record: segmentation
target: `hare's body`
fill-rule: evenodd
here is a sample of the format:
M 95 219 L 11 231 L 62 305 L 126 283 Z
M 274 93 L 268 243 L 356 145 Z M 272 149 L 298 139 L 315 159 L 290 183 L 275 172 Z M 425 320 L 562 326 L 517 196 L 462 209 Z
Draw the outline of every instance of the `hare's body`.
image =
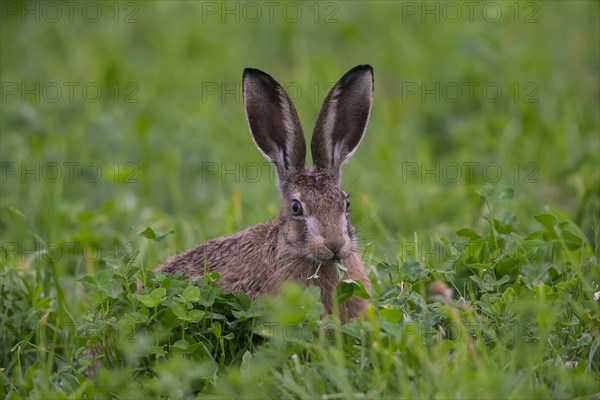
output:
M 275 293 L 282 282 L 293 281 L 308 285 L 319 285 L 321 293 L 321 300 L 325 307 L 327 313 L 331 313 L 334 289 L 338 282 L 337 270 L 335 262 L 339 261 L 346 269 L 349 278 L 362 281 L 370 291 L 370 284 L 362 263 L 356 251 L 353 227 L 348 222 L 346 229 L 351 235 L 350 249 L 339 260 L 325 261 L 307 259 L 304 247 L 295 246 L 297 235 L 306 235 L 301 228 L 291 226 L 285 213 L 272 221 L 252 226 L 243 231 L 211 240 L 169 259 L 161 268 L 165 272 L 175 273 L 182 270 L 186 277 L 203 276 L 205 269 L 221 274 L 220 282 L 227 291 L 244 291 L 252 300 L 265 293 Z M 354 297 L 340 307 L 342 315 L 355 315 L 364 307 L 365 301 Z M 321 182 L 317 183 L 313 174 L 306 174 L 305 180 L 315 179 L 314 194 L 327 188 L 332 183 L 327 181 L 327 177 L 320 177 Z M 318 278 L 308 279 L 317 272 Z M 327 193 L 322 193 L 319 198 L 327 197 Z
M 213 272 L 217 272 L 221 275 L 220 282 L 226 291 L 241 291 L 247 294 L 250 299 L 255 299 L 261 295 L 268 293 L 275 294 L 280 284 L 287 281 L 295 281 L 305 285 L 316 285 L 320 287 L 321 299 L 327 314 L 331 313 L 333 304 L 332 296 L 338 281 L 337 269 L 334 263 L 325 263 L 320 266 L 315 263 L 308 263 L 297 255 L 286 251 L 280 252 L 276 250 L 280 248 L 279 240 L 280 220 L 275 220 L 250 227 L 243 231 L 211 240 L 169 259 L 162 267 L 163 271 L 173 273 L 183 270 L 186 277 L 203 276 L 204 267 Z M 371 287 L 362 263 L 357 254 L 354 254 L 340 262 L 347 270 L 348 277 L 365 283 L 367 290 Z M 356 316 L 365 305 L 365 300 L 354 297 L 347 302 L 341 305 L 340 309 L 341 315 Z M 319 279 L 309 279 L 318 270 Z M 248 268 L 250 265 L 254 267 L 249 274 Z M 264 246 L 265 242 L 269 244 L 268 248 Z M 231 256 L 237 254 L 236 258 Z
M 368 66 L 358 66 L 344 75 L 327 96 L 316 125 L 311 145 L 314 166 L 304 167 L 306 148 L 304 138 L 294 106 L 282 87 L 270 76 L 258 70 L 246 69 L 244 73 L 244 103 L 249 124 L 255 143 L 267 158 L 276 165 L 282 201 L 282 207 L 278 217 L 271 221 L 251 227 L 241 232 L 211 240 L 169 259 L 160 269 L 172 273 L 182 271 L 186 277 L 202 276 L 206 270 L 218 272 L 224 289 L 230 291 L 243 291 L 252 299 L 266 293 L 275 293 L 283 282 L 294 281 L 307 285 L 319 285 L 326 314 L 332 312 L 334 291 L 338 281 L 336 262 L 345 267 L 348 278 L 362 281 L 369 291 L 371 286 L 357 251 L 355 232 L 348 219 L 349 197 L 339 187 L 341 163 L 350 157 L 362 138 L 370 111 L 373 87 L 372 69 Z M 343 318 L 357 316 L 367 302 L 354 297 L 339 307 Z M 308 279 L 317 272 L 318 278 Z

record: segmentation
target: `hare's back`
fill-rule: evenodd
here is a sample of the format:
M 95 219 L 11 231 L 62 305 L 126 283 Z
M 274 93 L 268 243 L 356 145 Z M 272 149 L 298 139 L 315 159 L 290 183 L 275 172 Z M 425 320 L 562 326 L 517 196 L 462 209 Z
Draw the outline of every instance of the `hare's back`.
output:
M 243 231 L 230 235 L 222 236 L 208 241 L 172 257 L 159 267 L 158 270 L 174 274 L 181 272 L 187 278 L 204 275 L 205 271 L 216 272 L 220 273 L 224 284 L 231 280 L 239 281 L 250 275 L 254 275 L 257 267 L 265 263 L 270 251 L 273 247 L 268 240 L 275 240 L 273 232 L 275 224 L 271 221 L 266 223 L 253 226 Z

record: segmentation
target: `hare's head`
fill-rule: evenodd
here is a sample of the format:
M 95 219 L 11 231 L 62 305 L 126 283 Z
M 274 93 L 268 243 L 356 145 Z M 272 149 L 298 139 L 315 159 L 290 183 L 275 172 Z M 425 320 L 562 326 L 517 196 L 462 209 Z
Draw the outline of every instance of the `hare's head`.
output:
M 326 98 L 318 117 L 311 142 L 313 166 L 305 167 L 306 145 L 302 129 L 294 105 L 281 85 L 266 73 L 255 69 L 245 69 L 243 79 L 244 106 L 252 136 L 258 148 L 276 167 L 282 202 L 280 216 L 282 221 L 281 232 L 289 249 L 298 255 L 316 263 L 335 262 L 343 260 L 355 250 L 354 229 L 348 220 L 349 196 L 340 188 L 341 164 L 351 157 L 363 137 L 370 113 L 373 91 L 373 71 L 369 65 L 361 65 L 350 70 L 336 83 Z

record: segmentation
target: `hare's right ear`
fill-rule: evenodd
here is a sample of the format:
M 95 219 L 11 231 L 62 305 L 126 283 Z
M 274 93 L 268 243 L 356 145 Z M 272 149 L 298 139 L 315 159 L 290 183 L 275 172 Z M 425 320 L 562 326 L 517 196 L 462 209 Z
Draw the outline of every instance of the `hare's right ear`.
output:
M 334 86 L 326 97 L 315 126 L 311 144 L 311 149 L 314 165 L 319 169 L 329 173 L 332 178 L 339 181 L 341 173 L 341 164 L 352 156 L 363 136 L 368 122 L 372 103 L 374 85 L 373 80 L 373 68 L 368 65 L 359 65 L 347 72 Z
M 269 75 L 257 69 L 245 68 L 243 75 L 243 93 L 245 113 L 254 142 L 266 158 L 276 165 L 280 179 L 284 180 L 305 167 L 306 144 L 298 116 L 295 108 L 291 100 L 285 91 L 277 81 Z

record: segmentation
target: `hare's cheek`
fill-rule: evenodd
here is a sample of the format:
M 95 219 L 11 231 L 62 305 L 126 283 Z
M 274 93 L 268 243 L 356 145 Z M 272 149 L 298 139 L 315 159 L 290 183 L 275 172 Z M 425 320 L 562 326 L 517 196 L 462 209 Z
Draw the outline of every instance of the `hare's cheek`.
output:
M 300 220 L 292 220 L 290 226 L 286 233 L 288 243 L 300 244 L 305 242 L 307 235 L 306 225 L 304 221 Z
M 306 247 L 310 253 L 316 256 L 319 256 L 322 250 L 323 246 L 323 238 L 319 232 L 318 221 L 313 217 L 310 216 L 305 219 L 305 235 Z
M 306 237 L 314 237 L 319 235 L 318 222 L 316 218 L 312 216 L 307 216 L 305 219 L 305 233 Z
M 354 227 L 352 226 L 350 222 L 348 222 L 347 227 L 347 233 L 350 238 L 352 238 L 354 237 L 356 232 Z
M 331 252 L 326 249 L 324 242 L 323 237 L 319 235 L 313 236 L 308 236 L 307 240 L 306 247 L 310 254 L 311 254 L 319 260 L 328 259 L 331 257 Z
M 342 221 L 340 226 L 344 226 L 344 233 L 347 237 L 351 239 L 354 236 L 355 230 L 350 221 L 347 214 L 342 216 Z

